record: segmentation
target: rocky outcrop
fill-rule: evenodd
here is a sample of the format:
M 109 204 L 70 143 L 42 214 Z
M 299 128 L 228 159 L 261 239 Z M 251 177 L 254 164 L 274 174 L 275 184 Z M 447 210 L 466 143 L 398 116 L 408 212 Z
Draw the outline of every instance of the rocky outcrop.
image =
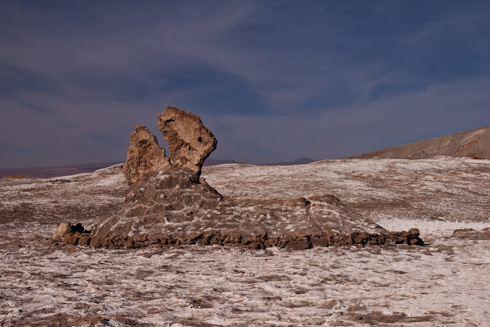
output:
M 123 172 L 127 181 L 130 186 L 146 175 L 171 167 L 187 171 L 194 174 L 199 178 L 202 166 L 206 158 L 216 149 L 217 141 L 213 135 L 203 124 L 199 117 L 193 114 L 174 107 L 167 107 L 165 111 L 158 116 L 159 121 L 158 126 L 168 144 L 170 152 L 169 159 L 165 155 L 165 149 L 159 146 L 157 138 L 149 132 L 145 126 L 138 125 L 130 136 L 130 146 L 127 151 L 127 158 L 123 168 Z
M 203 124 L 198 116 L 188 112 L 172 107 L 167 107 L 165 111 L 158 116 L 159 121 L 158 126 L 169 146 L 170 154 L 170 164 L 174 167 L 193 172 L 200 176 L 201 168 L 206 158 L 216 149 L 217 141 L 213 135 Z
M 159 146 L 157 138 L 149 132 L 149 130 L 144 126 L 138 125 L 130 136 L 130 146 L 127 151 L 127 158 L 123 168 L 123 173 L 129 185 L 133 184 L 147 174 L 167 168 L 170 166 L 168 158 L 165 155 L 165 149 Z
M 89 245 L 95 248 L 104 247 L 108 248 L 158 246 L 187 244 L 218 245 L 233 244 L 255 249 L 261 249 L 272 246 L 285 247 L 293 249 L 306 249 L 313 246 L 380 245 L 388 243 L 423 244 L 416 229 L 408 232 L 391 233 L 347 207 L 335 196 L 326 194 L 288 199 L 249 199 L 225 198 L 200 177 L 201 166 L 206 158 L 216 147 L 216 139 L 203 125 L 198 116 L 169 106 L 159 117 L 159 127 L 170 147 L 170 161 L 165 156 L 165 151 L 159 147 L 157 140 L 144 126 L 137 126 L 130 138 L 130 147 L 123 171 L 129 186 L 125 193 L 125 200 L 119 211 L 102 218 L 86 230 L 79 224 L 62 223 L 52 236 L 51 241 L 77 245 Z
M 171 167 L 167 169 L 145 176 L 126 190 L 124 203 L 121 209 L 113 215 L 102 219 L 90 228 L 95 239 L 100 239 L 108 235 L 114 235 L 127 236 L 143 234 L 151 234 L 172 233 L 179 231 L 195 230 L 207 218 L 213 220 L 206 216 L 212 214 L 212 219 L 217 217 L 213 212 L 223 199 L 221 195 L 204 181 L 198 179 L 194 174 Z
M 204 245 L 235 245 L 255 249 L 262 249 L 273 246 L 298 250 L 310 248 L 314 246 L 333 246 L 401 244 L 423 245 L 417 229 L 406 232 L 389 232 L 346 207 L 337 197 L 327 194 L 302 198 L 261 200 L 225 198 L 203 180 L 197 178 L 195 174 L 171 167 L 145 176 L 128 188 L 122 208 L 115 214 L 101 219 L 89 228 L 90 232 L 78 225 L 72 226 L 65 223 L 53 234 L 52 241 L 78 245 L 89 245 L 93 247 L 118 248 L 122 247 L 137 248 L 191 244 Z

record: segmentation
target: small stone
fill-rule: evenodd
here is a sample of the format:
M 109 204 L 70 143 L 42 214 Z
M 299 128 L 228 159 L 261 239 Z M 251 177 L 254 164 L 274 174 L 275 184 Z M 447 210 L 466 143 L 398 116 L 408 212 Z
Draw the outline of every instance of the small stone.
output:
M 62 222 L 57 228 L 53 234 L 52 233 L 51 239 L 57 241 L 61 240 L 63 236 L 69 233 L 71 233 L 71 224 L 67 222 Z
M 81 246 L 89 246 L 91 241 L 91 240 L 90 236 L 86 234 L 86 235 L 81 235 L 78 241 L 78 245 Z
M 286 247 L 293 250 L 303 250 L 308 249 L 312 247 L 312 244 L 310 240 L 310 237 L 306 235 L 299 235 L 292 239 L 287 243 Z
M 415 228 L 413 228 L 408 231 L 408 232 L 410 236 L 414 237 L 418 237 L 420 234 L 419 230 Z
M 317 238 L 312 238 L 311 242 L 313 246 L 327 247 L 331 245 L 329 240 L 326 236 L 322 236 Z
M 258 242 L 253 242 L 246 245 L 246 247 L 250 249 L 257 250 L 261 248 L 261 244 Z
M 102 242 L 101 238 L 95 238 L 97 239 L 92 239 L 90 243 L 90 246 L 96 249 L 99 248 L 101 248 L 103 246 L 103 242 Z

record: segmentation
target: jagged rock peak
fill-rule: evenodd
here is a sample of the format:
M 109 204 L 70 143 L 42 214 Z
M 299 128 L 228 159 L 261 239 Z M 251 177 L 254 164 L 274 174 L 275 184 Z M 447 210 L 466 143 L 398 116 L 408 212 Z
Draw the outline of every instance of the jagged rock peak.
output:
M 213 134 L 204 126 L 201 120 L 198 116 L 186 111 L 172 107 L 167 107 L 165 111 L 158 116 L 159 121 L 158 126 L 169 146 L 170 154 L 170 166 L 189 171 L 199 176 L 201 172 L 201 168 L 206 158 L 216 149 L 217 141 Z
M 123 168 L 123 173 L 129 185 L 133 184 L 147 174 L 170 167 L 169 160 L 165 155 L 165 149 L 159 146 L 157 138 L 149 132 L 149 131 L 145 126 L 137 125 L 130 136 L 130 146 L 127 151 L 127 158 Z

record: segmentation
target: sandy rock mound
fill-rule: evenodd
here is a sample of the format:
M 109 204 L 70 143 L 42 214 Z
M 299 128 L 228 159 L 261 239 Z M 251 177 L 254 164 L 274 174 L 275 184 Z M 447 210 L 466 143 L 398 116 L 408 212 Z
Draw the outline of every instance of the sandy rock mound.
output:
M 97 239 L 107 236 L 134 236 L 148 234 L 169 234 L 191 229 L 195 231 L 203 218 L 215 209 L 222 200 L 221 195 L 213 188 L 203 181 L 199 182 L 195 175 L 174 168 L 170 168 L 146 176 L 131 186 L 125 193 L 125 200 L 121 209 L 113 215 L 100 221 L 90 228 L 93 230 L 92 236 Z
M 380 245 L 389 243 L 422 244 L 418 230 L 412 230 L 408 232 L 390 233 L 346 207 L 339 199 L 332 195 L 325 194 L 311 197 L 279 200 L 265 200 L 224 198 L 213 188 L 204 181 L 197 179 L 195 175 L 175 168 L 170 168 L 146 176 L 131 186 L 126 192 L 124 204 L 118 212 L 97 222 L 86 231 L 81 225 L 72 226 L 65 223 L 53 235 L 52 239 L 70 244 L 109 248 L 159 246 L 187 244 L 211 245 L 216 244 L 222 245 L 231 244 L 257 249 L 275 246 L 296 249 L 305 249 L 315 246 L 339 246 L 356 244 L 363 245 Z
M 312 197 L 311 199 L 301 198 L 281 200 L 260 200 L 224 198 L 213 188 L 204 181 L 200 181 L 192 174 L 175 169 L 168 169 L 153 174 L 137 182 L 127 190 L 124 204 L 121 210 L 113 216 L 101 221 L 91 228 L 95 237 L 117 234 L 127 236 L 158 233 L 165 234 L 193 234 L 201 232 L 224 231 L 250 236 L 267 231 L 269 235 L 301 234 L 311 234 L 332 231 L 340 232 L 363 231 L 376 232 L 378 226 L 348 209 L 336 197 L 329 195 Z

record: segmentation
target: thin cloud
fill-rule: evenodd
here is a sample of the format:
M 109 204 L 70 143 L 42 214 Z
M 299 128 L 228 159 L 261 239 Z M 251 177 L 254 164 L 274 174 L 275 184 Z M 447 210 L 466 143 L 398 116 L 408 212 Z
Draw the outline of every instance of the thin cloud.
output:
M 138 124 L 146 125 L 162 140 L 156 127 L 156 116 L 169 104 L 198 114 L 218 137 L 219 145 L 212 157 L 250 162 L 283 161 L 306 156 L 316 159 L 352 155 L 374 149 L 487 125 L 488 116 L 483 108 L 488 108 L 489 47 L 486 42 L 490 26 L 484 14 L 488 8 L 487 4 L 448 4 L 442 1 L 425 2 L 347 1 L 343 2 L 181 1 L 135 3 L 131 1 L 38 2 L 25 1 L 0 3 L 0 119 L 2 147 L 0 167 L 24 166 L 36 162 L 40 165 L 64 164 L 71 160 L 106 161 L 124 157 L 130 131 Z M 40 151 L 15 155 L 8 149 L 28 147 L 33 143 Z

